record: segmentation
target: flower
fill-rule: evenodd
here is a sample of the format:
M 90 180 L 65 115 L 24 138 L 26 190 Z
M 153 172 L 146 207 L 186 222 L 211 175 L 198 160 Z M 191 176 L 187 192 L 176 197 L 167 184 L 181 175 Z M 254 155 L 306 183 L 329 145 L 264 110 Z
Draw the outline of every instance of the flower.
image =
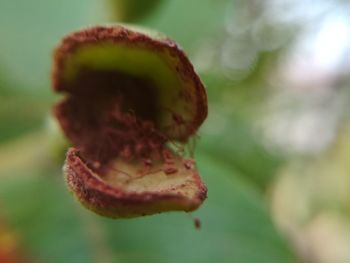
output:
M 62 93 L 66 96 L 54 106 L 54 114 L 67 138 L 71 141 L 73 147 L 68 150 L 64 168 L 64 172 L 68 186 L 82 204 L 99 214 L 115 218 L 126 217 L 133 217 L 175 210 L 192 211 L 199 207 L 206 197 L 207 190 L 196 169 L 194 160 L 184 157 L 184 146 L 197 130 L 207 116 L 207 99 L 204 87 L 185 54 L 173 41 L 156 32 L 138 28 L 118 25 L 106 27 L 99 26 L 77 31 L 65 37 L 55 51 L 53 70 L 53 87 L 56 92 Z

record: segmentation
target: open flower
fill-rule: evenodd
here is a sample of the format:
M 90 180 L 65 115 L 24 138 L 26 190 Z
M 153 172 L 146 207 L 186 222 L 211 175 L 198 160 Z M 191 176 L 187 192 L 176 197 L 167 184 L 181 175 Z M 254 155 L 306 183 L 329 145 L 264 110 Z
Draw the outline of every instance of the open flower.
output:
M 197 130 L 207 116 L 207 99 L 204 87 L 185 54 L 174 42 L 158 33 L 132 27 L 115 26 L 111 27 L 94 27 L 79 31 L 66 36 L 55 51 L 53 74 L 53 89 L 65 95 L 62 101 L 55 105 L 54 113 L 67 137 L 73 145 L 68 151 L 64 168 L 67 183 L 69 187 L 83 205 L 99 214 L 111 217 L 133 217 L 175 210 L 191 211 L 199 207 L 206 197 L 207 190 L 197 172 L 194 160 L 184 157 L 184 146 Z

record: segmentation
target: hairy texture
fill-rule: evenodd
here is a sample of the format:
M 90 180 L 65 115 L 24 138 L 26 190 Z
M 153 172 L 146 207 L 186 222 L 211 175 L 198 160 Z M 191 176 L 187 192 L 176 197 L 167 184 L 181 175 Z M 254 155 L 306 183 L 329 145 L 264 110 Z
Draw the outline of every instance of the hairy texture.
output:
M 130 30 L 125 27 L 119 26 L 114 27 L 95 27 L 79 31 L 71 34 L 64 38 L 62 42 L 56 50 L 54 56 L 54 62 L 52 78 L 53 80 L 53 87 L 55 91 L 72 93 L 76 86 L 74 81 L 67 81 L 63 75 L 66 65 L 67 59 L 73 56 L 80 49 L 85 46 L 104 43 L 111 43 L 117 45 L 125 45 L 132 47 L 145 49 L 151 52 L 162 54 L 161 52 L 169 53 L 171 57 L 176 59 L 176 64 L 174 67 L 176 73 L 183 82 L 190 83 L 191 89 L 184 90 L 180 90 L 176 99 L 181 100 L 189 100 L 189 104 L 195 104 L 195 113 L 193 119 L 188 120 L 185 131 L 175 139 L 185 140 L 190 136 L 194 134 L 207 116 L 207 97 L 203 85 L 189 60 L 183 51 L 179 48 L 175 42 L 161 35 L 152 32 L 152 37 L 139 32 Z M 172 63 L 172 60 L 167 63 Z
M 191 211 L 199 207 L 206 197 L 207 190 L 197 173 L 194 160 L 184 158 L 184 145 L 195 133 L 207 115 L 207 103 L 205 90 L 193 67 L 181 49 L 171 40 L 157 36 L 151 37 L 137 30 L 131 30 L 121 26 L 114 27 L 96 27 L 76 32 L 66 37 L 55 51 L 53 75 L 53 87 L 56 92 L 64 93 L 65 97 L 54 106 L 54 113 L 66 135 L 74 147 L 68 151 L 64 170 L 68 186 L 83 205 L 99 214 L 111 217 L 132 217 L 177 210 Z
M 123 151 L 129 145 L 134 144 L 142 137 L 148 137 L 152 134 L 147 133 L 138 135 L 135 133 L 141 133 L 139 126 L 148 120 L 149 123 L 153 123 L 156 117 L 155 98 L 154 90 L 147 81 L 113 72 L 91 72 L 85 70 L 74 82 L 75 88 L 67 99 L 57 104 L 54 110 L 57 117 L 61 122 L 62 127 L 74 145 L 80 148 L 90 159 L 97 160 L 108 161 L 109 158 L 113 158 Z M 144 120 L 143 122 L 137 120 L 136 118 Z
M 79 155 L 79 152 L 75 148 L 68 150 L 67 157 L 67 161 L 64 170 L 66 177 L 67 184 L 82 204 L 89 209 L 101 215 L 116 218 L 125 218 L 148 215 L 168 211 L 194 211 L 206 198 L 207 189 L 194 169 L 187 170 L 188 175 L 179 174 L 180 180 L 173 182 L 168 182 L 166 178 L 159 182 L 159 177 L 151 188 L 146 190 L 147 184 L 137 182 L 139 179 L 136 174 L 130 174 L 136 185 L 133 189 L 127 190 L 127 186 L 132 184 L 130 181 L 127 182 L 121 178 L 117 178 L 122 176 L 115 173 L 108 179 L 93 172 Z M 163 177 L 170 179 L 176 175 L 167 175 L 163 174 Z M 165 185 L 160 185 L 165 182 Z

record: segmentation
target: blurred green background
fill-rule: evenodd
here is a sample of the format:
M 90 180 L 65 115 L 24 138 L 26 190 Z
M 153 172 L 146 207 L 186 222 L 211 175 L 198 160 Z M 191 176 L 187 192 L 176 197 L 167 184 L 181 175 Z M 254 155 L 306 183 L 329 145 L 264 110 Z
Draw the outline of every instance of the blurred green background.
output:
M 0 0 L 0 262 L 204 262 L 275 263 L 297 262 L 314 263 L 350 263 L 350 127 L 349 122 L 350 102 L 350 2 L 345 0 L 317 0 L 313 1 L 293 0 L 93 0 L 31 0 Z M 66 145 L 51 116 L 51 106 L 59 98 L 51 92 L 50 75 L 53 49 L 65 34 L 86 26 L 117 21 L 129 22 L 153 28 L 166 34 L 178 42 L 189 56 L 207 88 L 209 103 L 209 116 L 199 133 L 196 157 L 200 172 L 209 189 L 208 198 L 202 207 L 190 216 L 184 213 L 170 213 L 129 220 L 112 220 L 95 215 L 81 207 L 68 192 L 64 184 L 61 170 Z M 191 216 L 200 218 L 203 226 L 199 231 L 194 228 Z

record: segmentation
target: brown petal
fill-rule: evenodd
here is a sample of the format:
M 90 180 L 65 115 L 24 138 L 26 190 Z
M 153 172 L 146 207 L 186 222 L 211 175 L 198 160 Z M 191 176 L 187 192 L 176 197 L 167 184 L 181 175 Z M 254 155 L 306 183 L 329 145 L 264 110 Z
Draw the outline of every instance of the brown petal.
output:
M 203 202 L 206 197 L 207 190 L 195 169 L 185 167 L 180 158 L 176 160 L 177 173 L 167 174 L 162 170 L 161 165 L 151 168 L 156 172 L 142 176 L 137 171 L 143 164 L 130 164 L 119 161 L 115 165 L 119 168 L 118 171 L 111 168 L 108 174 L 104 175 L 99 175 L 87 166 L 82 158 L 80 157 L 77 149 L 72 148 L 68 151 L 64 170 L 67 183 L 69 187 L 81 203 L 89 209 L 99 214 L 110 217 L 117 218 L 124 218 L 148 215 L 168 211 L 191 211 L 196 209 Z
M 152 82 L 157 101 L 155 102 L 157 113 L 155 124 L 170 139 L 185 141 L 194 134 L 207 116 L 207 97 L 203 85 L 188 58 L 175 42 L 154 31 L 148 31 L 142 28 L 121 26 L 97 26 L 72 33 L 65 37 L 56 50 L 53 68 L 53 87 L 56 92 L 75 93 L 80 87 L 79 78 L 84 71 L 88 70 L 91 77 L 94 71 L 115 72 L 120 75 L 128 75 L 136 79 L 147 79 Z M 72 140 L 74 136 L 65 128 L 66 135 Z M 99 89 L 104 87 L 95 87 Z M 120 82 L 124 81 L 123 77 Z

